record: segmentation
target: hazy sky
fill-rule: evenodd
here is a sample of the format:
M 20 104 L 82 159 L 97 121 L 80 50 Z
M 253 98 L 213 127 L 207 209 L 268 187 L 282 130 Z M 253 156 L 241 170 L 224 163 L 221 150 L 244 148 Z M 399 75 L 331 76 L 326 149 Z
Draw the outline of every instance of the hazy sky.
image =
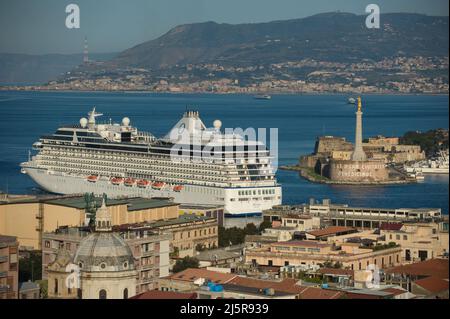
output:
M 82 51 L 84 35 L 88 37 L 90 52 L 117 52 L 162 35 L 171 28 L 180 24 L 209 21 L 224 23 L 266 22 L 274 20 L 299 18 L 319 13 L 340 10 L 364 15 L 366 4 L 375 3 L 380 6 L 381 12 L 403 12 L 424 13 L 430 15 L 448 15 L 449 5 L 448 0 L 285 0 L 0 0 L 0 52 L 37 54 L 54 53 L 78 53 Z M 66 29 L 65 24 L 66 15 L 65 8 L 70 2 L 79 5 L 81 13 L 81 29 Z

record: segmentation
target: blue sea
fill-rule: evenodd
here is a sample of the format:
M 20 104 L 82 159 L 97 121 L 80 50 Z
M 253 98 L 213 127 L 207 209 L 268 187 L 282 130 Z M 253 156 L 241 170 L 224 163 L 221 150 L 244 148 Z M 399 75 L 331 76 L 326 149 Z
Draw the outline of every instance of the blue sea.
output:
M 37 193 L 42 192 L 32 180 L 20 173 L 19 163 L 27 160 L 30 147 L 41 135 L 53 133 L 59 125 L 76 123 L 95 106 L 98 112 L 104 113 L 103 120 L 120 122 L 124 116 L 130 117 L 132 124 L 159 137 L 166 134 L 187 108 L 198 110 L 207 127 L 211 127 L 214 119 L 220 119 L 226 128 L 278 128 L 278 165 L 295 164 L 300 155 L 311 153 L 317 136 L 324 135 L 342 136 L 354 141 L 354 106 L 347 104 L 347 97 L 340 95 L 274 95 L 271 100 L 256 100 L 247 95 L 178 94 L 49 92 L 0 92 L 0 190 L 14 194 Z M 277 177 L 283 188 L 283 202 L 287 204 L 303 203 L 312 198 L 319 200 L 328 198 L 337 203 L 344 203 L 354 206 L 401 208 L 437 207 L 448 214 L 449 196 L 449 175 L 428 175 L 423 183 L 408 185 L 384 186 L 335 186 L 311 183 L 300 178 L 297 173 L 278 170 Z M 424 131 L 437 128 L 448 128 L 449 96 L 427 96 L 369 95 L 363 97 L 363 121 L 364 137 L 379 135 L 398 136 L 413 130 Z

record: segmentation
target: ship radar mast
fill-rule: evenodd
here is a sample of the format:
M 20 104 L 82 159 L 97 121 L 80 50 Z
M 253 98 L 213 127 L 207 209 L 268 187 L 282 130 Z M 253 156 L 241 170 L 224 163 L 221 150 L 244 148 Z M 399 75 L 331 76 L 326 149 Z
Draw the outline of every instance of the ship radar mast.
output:
M 88 122 L 88 127 L 90 130 L 94 129 L 96 121 L 95 122 L 95 118 L 104 115 L 101 113 L 96 113 L 96 109 L 94 106 L 92 111 L 88 113 L 89 117 Z

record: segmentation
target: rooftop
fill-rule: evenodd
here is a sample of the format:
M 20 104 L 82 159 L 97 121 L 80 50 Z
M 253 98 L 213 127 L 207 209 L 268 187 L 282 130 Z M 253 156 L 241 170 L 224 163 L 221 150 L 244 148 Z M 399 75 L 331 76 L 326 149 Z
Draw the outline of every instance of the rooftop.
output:
M 178 273 L 173 274 L 167 277 L 165 277 L 166 279 L 184 281 L 189 282 L 193 282 L 201 278 L 206 279 L 213 282 L 217 284 L 223 284 L 227 283 L 235 277 L 237 276 L 233 274 L 217 272 L 204 269 L 190 268 L 185 270 Z
M 195 293 L 183 293 L 181 292 L 167 291 L 151 290 L 134 296 L 129 299 L 197 299 L 197 294 Z
M 449 279 L 449 259 L 431 259 L 424 261 L 407 265 L 399 266 L 387 269 L 385 273 L 396 274 L 402 274 L 418 276 L 431 276 L 444 279 Z
M 345 269 L 329 268 L 321 268 L 316 272 L 325 275 L 330 275 L 345 276 L 349 276 L 353 277 L 354 275 L 354 271 L 349 269 Z
M 394 223 L 382 222 L 380 226 L 381 231 L 382 230 L 399 231 L 403 226 L 403 224 L 401 223 Z
M 108 206 L 127 205 L 128 211 L 132 211 L 148 209 L 164 207 L 171 206 L 175 206 L 179 205 L 175 203 L 169 199 L 155 198 L 128 198 L 126 199 L 108 199 L 106 205 Z M 47 200 L 43 202 L 50 204 L 58 205 L 80 209 L 86 209 L 86 202 L 83 195 L 78 197 L 55 199 Z M 95 199 L 97 206 L 101 205 L 102 197 L 96 197 Z
M 143 229 L 151 229 L 163 227 L 173 226 L 187 223 L 198 222 L 215 221 L 216 219 L 212 217 L 203 216 L 199 216 L 194 214 L 184 214 L 176 218 L 164 220 L 160 220 L 153 222 L 145 222 L 133 224 L 125 224 L 112 227 L 114 231 L 121 231 Z
M 202 209 L 206 210 L 209 209 L 222 209 L 225 207 L 222 205 L 202 205 L 198 204 L 194 205 L 181 204 L 180 207 L 180 209 Z
M 17 241 L 17 237 L 14 236 L 0 235 L 0 243 L 15 243 Z
M 302 220 L 311 219 L 312 219 L 312 217 L 308 215 L 302 215 L 292 214 L 288 214 L 282 217 L 283 218 L 300 219 Z
M 419 280 L 417 280 L 413 283 L 428 291 L 431 293 L 439 293 L 444 291 L 449 290 L 449 281 L 438 277 L 431 276 L 431 277 L 424 278 Z
M 350 227 L 338 226 L 333 226 L 318 230 L 308 231 L 307 234 L 314 235 L 312 236 L 319 237 L 325 236 L 336 235 L 342 233 L 347 233 L 356 232 L 358 231 L 354 228 Z
M 19 291 L 22 292 L 28 291 L 31 290 L 35 290 L 40 289 L 40 285 L 36 283 L 29 281 L 25 282 L 23 282 L 19 284 Z
M 53 205 L 57 205 L 79 209 L 86 209 L 86 202 L 83 195 L 67 195 L 65 196 L 47 196 L 29 197 L 19 198 L 5 202 L 1 202 L 0 204 L 23 203 L 37 203 L 39 202 Z M 107 206 L 128 205 L 128 211 L 148 209 L 171 206 L 175 206 L 180 205 L 167 198 L 147 198 L 133 197 L 135 198 L 111 199 L 107 199 Z M 97 206 L 101 206 L 102 198 L 101 196 L 95 198 Z
M 241 254 L 240 253 L 235 251 L 236 252 L 229 251 L 222 249 L 217 249 L 213 250 L 208 250 L 201 252 L 197 255 L 194 257 L 201 261 L 208 261 L 221 260 L 235 258 L 239 258 Z
M 286 241 L 284 242 L 277 242 L 272 244 L 272 246 L 298 246 L 317 247 L 329 247 L 332 245 L 324 243 L 320 243 L 316 241 Z

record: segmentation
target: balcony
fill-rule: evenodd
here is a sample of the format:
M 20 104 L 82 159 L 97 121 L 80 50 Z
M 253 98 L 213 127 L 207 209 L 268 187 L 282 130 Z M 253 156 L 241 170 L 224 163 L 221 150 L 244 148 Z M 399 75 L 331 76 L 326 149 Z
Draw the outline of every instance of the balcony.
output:
M 141 255 L 143 256 L 141 257 L 146 257 L 154 255 L 154 250 L 149 250 L 151 251 L 142 251 Z
M 5 256 L 0 256 L 0 263 L 7 262 L 8 262 L 8 256 L 7 255 Z
M 2 278 L 7 277 L 8 273 L 7 271 L 0 271 L 0 278 Z
M 144 265 L 140 265 L 140 270 L 148 270 L 153 268 L 156 266 L 153 264 L 146 264 Z

